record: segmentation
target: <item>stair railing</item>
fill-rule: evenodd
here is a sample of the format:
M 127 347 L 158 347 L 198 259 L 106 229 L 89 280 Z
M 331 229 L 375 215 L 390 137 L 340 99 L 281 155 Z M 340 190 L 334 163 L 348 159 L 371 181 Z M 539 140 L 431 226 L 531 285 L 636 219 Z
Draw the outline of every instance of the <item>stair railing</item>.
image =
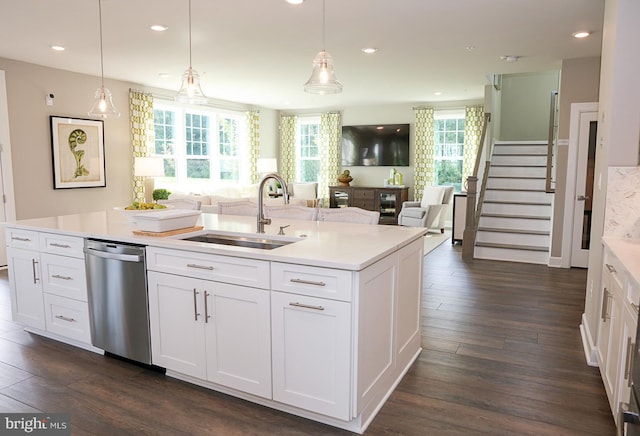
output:
M 555 192 L 555 162 L 557 138 L 558 105 L 558 91 L 552 91 L 551 94 L 550 107 L 549 126 L 547 152 L 546 173 L 545 190 L 547 193 L 551 193 Z
M 466 207 L 465 228 L 463 232 L 462 251 L 462 260 L 472 260 L 474 255 L 475 240 L 485 192 L 488 171 L 490 167 L 490 162 L 492 153 L 490 148 L 485 149 L 486 135 L 491 118 L 491 113 L 485 113 L 483 122 L 482 131 L 478 146 L 473 173 L 467 179 L 467 192 Z M 482 180 L 480 192 L 478 196 L 478 174 L 480 169 L 480 165 L 483 161 L 482 156 L 485 156 Z

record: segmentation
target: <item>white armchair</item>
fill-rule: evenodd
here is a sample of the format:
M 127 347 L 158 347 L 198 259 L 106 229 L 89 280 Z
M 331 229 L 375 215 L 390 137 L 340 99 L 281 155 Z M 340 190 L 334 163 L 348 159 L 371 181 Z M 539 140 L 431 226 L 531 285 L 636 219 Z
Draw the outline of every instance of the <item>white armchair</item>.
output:
M 454 187 L 434 186 L 425 186 L 421 201 L 408 201 L 403 203 L 401 211 L 398 217 L 398 224 L 405 226 L 433 228 L 431 227 L 439 228 L 441 232 L 444 232 L 446 213 L 453 196 Z

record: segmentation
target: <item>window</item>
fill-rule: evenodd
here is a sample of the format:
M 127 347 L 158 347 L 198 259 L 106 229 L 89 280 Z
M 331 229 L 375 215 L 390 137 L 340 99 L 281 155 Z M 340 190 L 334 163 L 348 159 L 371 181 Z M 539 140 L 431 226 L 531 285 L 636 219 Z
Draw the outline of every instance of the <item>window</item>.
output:
M 313 118 L 303 118 L 298 120 L 296 140 L 296 173 L 298 182 L 317 182 L 320 171 L 320 157 L 319 153 L 320 137 L 320 119 L 315 117 Z
M 463 111 L 443 111 L 434 113 L 434 134 L 435 156 L 435 166 L 434 185 L 454 186 L 456 192 L 461 191 L 462 181 L 465 117 Z
M 218 111 L 212 109 L 190 108 L 157 101 L 154 108 L 155 144 L 152 154 L 163 157 L 165 162 L 165 178 L 159 178 L 164 188 L 185 191 L 205 191 L 212 188 L 212 184 L 250 183 L 248 177 L 247 141 L 244 134 L 245 130 L 244 114 Z

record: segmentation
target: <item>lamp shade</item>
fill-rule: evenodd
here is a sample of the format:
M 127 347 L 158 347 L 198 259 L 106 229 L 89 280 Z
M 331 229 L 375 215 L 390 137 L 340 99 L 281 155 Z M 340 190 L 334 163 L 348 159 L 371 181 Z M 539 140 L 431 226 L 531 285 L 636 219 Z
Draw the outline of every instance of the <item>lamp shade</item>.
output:
M 134 161 L 134 175 L 137 177 L 155 177 L 164 176 L 164 159 L 157 157 L 136 157 Z
M 277 172 L 277 159 L 273 158 L 258 158 L 256 164 L 257 168 L 257 172 L 261 174 L 272 173 Z

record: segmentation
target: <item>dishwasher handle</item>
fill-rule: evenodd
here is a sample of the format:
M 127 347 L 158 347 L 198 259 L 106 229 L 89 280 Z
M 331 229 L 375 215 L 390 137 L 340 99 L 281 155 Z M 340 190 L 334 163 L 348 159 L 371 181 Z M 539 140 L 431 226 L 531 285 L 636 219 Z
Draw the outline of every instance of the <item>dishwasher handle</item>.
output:
M 128 262 L 143 262 L 144 258 L 144 255 L 140 255 L 122 254 L 106 252 L 97 250 L 90 248 L 85 248 L 84 250 L 85 254 L 89 255 L 93 255 L 99 257 L 107 259 L 113 259 Z

